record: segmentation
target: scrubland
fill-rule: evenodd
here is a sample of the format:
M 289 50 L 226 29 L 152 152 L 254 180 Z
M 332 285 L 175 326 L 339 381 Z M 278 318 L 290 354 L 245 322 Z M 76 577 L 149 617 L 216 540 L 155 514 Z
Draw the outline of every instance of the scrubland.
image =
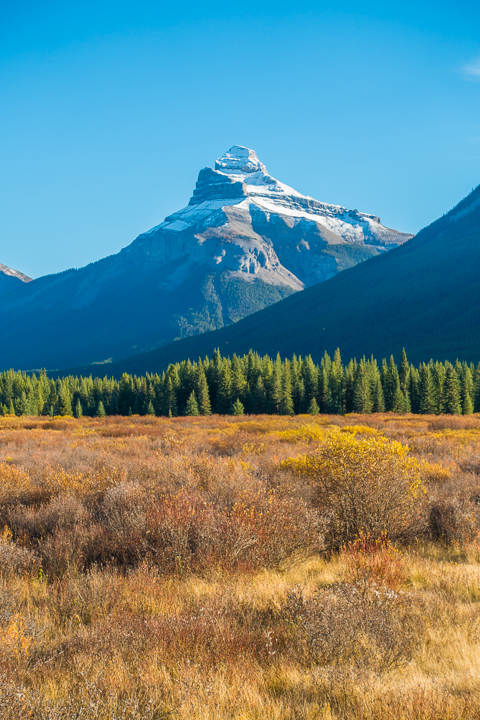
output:
M 109 719 L 178 720 L 341 718 L 398 720 L 480 718 L 480 417 L 377 414 L 360 416 L 134 417 L 96 419 L 0 417 L 0 718 L 11 720 Z

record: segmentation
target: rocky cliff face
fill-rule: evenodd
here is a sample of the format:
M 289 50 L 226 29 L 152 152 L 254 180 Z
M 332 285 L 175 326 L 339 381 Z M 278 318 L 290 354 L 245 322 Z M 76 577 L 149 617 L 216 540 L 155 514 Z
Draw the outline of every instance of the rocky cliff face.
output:
M 324 280 L 363 260 L 396 247 L 413 236 L 384 227 L 377 216 L 323 203 L 303 195 L 272 177 L 251 149 L 235 146 L 215 161 L 215 169 L 207 168 L 200 171 L 196 187 L 187 207 L 167 217 L 163 223 L 139 237 L 127 251 L 140 249 L 164 263 L 187 256 L 189 260 L 227 271 L 233 276 L 249 282 L 260 280 L 272 285 L 288 287 L 295 291 Z
M 3 297 L 0 309 L 3 343 L 0 349 L 0 367 L 58 368 L 122 358 L 161 346 L 173 340 L 223 327 L 309 286 L 331 277 L 346 268 L 403 243 L 411 237 L 384 227 L 378 217 L 319 202 L 294 190 L 271 176 L 252 150 L 236 145 L 216 161 L 215 167 L 201 170 L 190 202 L 185 208 L 167 217 L 164 222 L 143 234 L 121 252 L 84 268 L 34 280 Z

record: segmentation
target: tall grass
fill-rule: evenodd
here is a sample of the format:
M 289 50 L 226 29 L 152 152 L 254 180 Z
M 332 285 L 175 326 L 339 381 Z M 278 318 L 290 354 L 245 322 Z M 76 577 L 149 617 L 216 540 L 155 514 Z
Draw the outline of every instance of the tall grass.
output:
M 352 718 L 398 720 L 480 718 L 480 501 L 479 475 L 480 433 L 478 418 L 387 416 L 211 418 L 0 419 L 0 718 L 50 720 L 80 718 L 87 720 L 232 719 Z M 344 488 L 363 497 L 364 518 L 354 533 L 343 533 L 338 508 L 355 509 L 355 503 L 340 504 Z M 413 515 L 398 525 L 379 516 L 375 480 L 382 491 L 382 507 Z M 307 457 L 313 472 L 295 472 Z M 392 454 L 402 461 L 392 470 Z M 398 501 L 401 482 L 406 494 Z M 379 521 L 368 525 L 372 512 Z M 340 541 L 331 543 L 334 530 Z

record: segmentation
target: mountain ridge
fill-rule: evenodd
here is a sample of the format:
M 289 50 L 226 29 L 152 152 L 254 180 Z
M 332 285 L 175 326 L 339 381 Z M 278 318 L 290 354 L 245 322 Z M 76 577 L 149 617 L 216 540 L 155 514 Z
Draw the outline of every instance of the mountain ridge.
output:
M 323 283 L 308 288 L 229 327 L 173 343 L 153 351 L 105 367 L 109 374 L 156 372 L 165 369 L 169 363 L 211 355 L 216 347 L 225 355 L 242 354 L 252 349 L 261 354 L 310 355 L 318 362 L 325 351 L 332 355 L 338 346 L 344 359 L 373 355 L 377 358 L 399 355 L 404 346 L 410 360 L 417 363 L 431 360 L 462 360 L 479 362 L 480 356 L 480 185 L 447 213 L 419 232 L 416 237 L 385 255 L 378 256 L 343 272 Z

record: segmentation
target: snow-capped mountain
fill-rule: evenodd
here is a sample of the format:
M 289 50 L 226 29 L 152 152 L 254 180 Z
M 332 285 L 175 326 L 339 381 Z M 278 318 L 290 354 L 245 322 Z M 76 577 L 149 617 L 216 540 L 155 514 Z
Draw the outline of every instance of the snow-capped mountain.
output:
M 289 287 L 295 291 L 324 280 L 364 259 L 398 246 L 413 236 L 383 227 L 378 217 L 322 202 L 301 194 L 271 176 L 254 151 L 242 146 L 234 146 L 217 160 L 214 169 L 206 168 L 200 171 L 196 187 L 187 207 L 167 217 L 163 223 L 139 237 L 135 243 L 166 262 L 184 256 L 186 251 L 193 262 L 202 262 L 230 272 L 230 276 L 249 281 L 263 281 L 271 285 Z
M 215 162 L 215 167 L 201 170 L 190 202 L 185 208 L 167 217 L 163 223 L 142 234 L 130 245 L 117 254 L 82 268 L 19 284 L 14 291 L 3 295 L 0 305 L 0 322 L 3 342 L 0 346 L 0 367 L 58 368 L 117 359 L 155 348 L 176 339 L 223 327 L 302 289 L 331 277 L 344 269 L 405 242 L 411 236 L 383 227 L 378 217 L 319 202 L 294 190 L 271 176 L 252 150 L 235 145 Z

